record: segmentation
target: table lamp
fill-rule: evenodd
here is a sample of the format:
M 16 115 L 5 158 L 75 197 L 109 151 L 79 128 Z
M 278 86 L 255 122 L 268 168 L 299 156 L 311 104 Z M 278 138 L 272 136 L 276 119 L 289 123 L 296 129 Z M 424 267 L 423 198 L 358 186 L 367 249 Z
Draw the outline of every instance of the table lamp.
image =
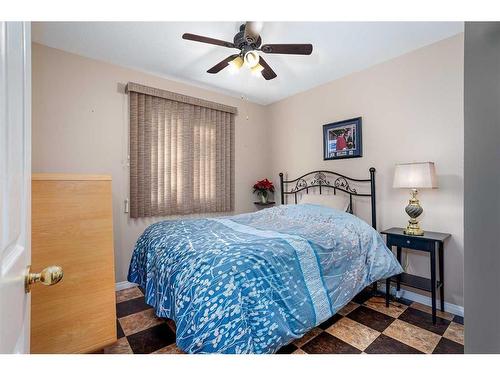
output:
M 420 227 L 417 218 L 423 213 L 423 208 L 421 207 L 417 198 L 417 189 L 426 188 L 438 188 L 434 162 L 416 162 L 414 163 L 408 163 L 396 164 L 395 168 L 393 186 L 395 188 L 407 188 L 411 189 L 411 196 L 408 204 L 405 209 L 406 213 L 410 216 L 409 222 L 404 232 L 407 235 L 421 236 L 425 233 Z

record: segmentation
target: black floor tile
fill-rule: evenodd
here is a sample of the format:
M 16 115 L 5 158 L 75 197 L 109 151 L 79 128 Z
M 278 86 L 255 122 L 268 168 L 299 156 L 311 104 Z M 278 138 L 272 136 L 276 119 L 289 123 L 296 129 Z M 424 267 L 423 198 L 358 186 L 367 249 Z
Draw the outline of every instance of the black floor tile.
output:
M 353 301 L 359 304 L 362 304 L 375 295 L 377 295 L 372 291 L 371 287 L 367 287 L 369 288 L 366 288 L 356 295 L 353 299 Z
M 343 316 L 339 314 L 336 314 L 324 322 L 319 325 L 319 329 L 320 328 L 324 330 L 328 328 L 342 318 Z
M 359 307 L 347 315 L 347 317 L 362 324 L 378 331 L 383 332 L 395 319 L 387 315 L 366 307 L 364 306 L 359 306 Z
M 430 331 L 439 335 L 443 335 L 450 323 L 450 321 L 436 316 L 436 324 L 434 325 L 432 321 L 432 315 L 422 311 L 409 307 L 399 316 L 398 320 L 399 319 L 424 329 Z
M 453 322 L 460 324 L 462 324 L 463 326 L 464 322 L 464 318 L 460 316 L 456 315 L 453 320 Z
M 463 354 L 464 352 L 464 346 L 451 340 L 442 337 L 435 349 L 434 348 L 433 354 Z
M 161 324 L 126 337 L 134 354 L 146 354 L 151 353 L 175 342 L 175 335 L 165 322 Z
M 125 336 L 125 335 L 118 320 L 116 321 L 117 327 L 117 339 L 119 339 Z
M 276 353 L 277 354 L 290 354 L 294 352 L 294 351 L 298 349 L 294 344 L 289 344 L 280 348 Z
M 144 297 L 140 297 L 133 299 L 129 300 L 116 304 L 116 313 L 118 318 L 126 316 L 151 308 L 151 306 L 147 305 L 145 301 Z
M 365 353 L 372 354 L 424 354 L 416 349 L 403 343 L 389 337 L 383 334 L 381 334 L 365 350 Z
M 322 333 L 300 348 L 307 353 L 314 354 L 358 354 L 362 352 L 356 348 L 333 336 L 323 331 Z

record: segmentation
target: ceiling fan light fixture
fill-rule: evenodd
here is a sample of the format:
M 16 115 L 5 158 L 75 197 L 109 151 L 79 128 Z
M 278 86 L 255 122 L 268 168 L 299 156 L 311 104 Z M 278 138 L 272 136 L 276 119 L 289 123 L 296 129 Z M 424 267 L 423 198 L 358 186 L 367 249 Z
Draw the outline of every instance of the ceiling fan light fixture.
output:
M 238 56 L 232 60 L 228 63 L 230 67 L 231 70 L 236 72 L 237 71 L 241 68 L 244 62 L 242 58 L 239 56 Z
M 250 68 L 254 68 L 255 66 L 259 64 L 260 57 L 259 54 L 255 51 L 249 51 L 244 55 L 244 59 L 245 65 L 246 65 Z
M 216 74 L 226 68 L 232 73 L 237 73 L 243 65 L 250 69 L 253 74 L 259 74 L 267 81 L 274 79 L 278 76 L 262 56 L 266 54 L 305 55 L 311 55 L 313 48 L 312 44 L 262 44 L 260 33 L 262 29 L 262 22 L 248 21 L 239 27 L 239 31 L 233 36 L 233 42 L 230 42 L 196 34 L 186 33 L 182 34 L 183 39 L 212 45 L 235 49 L 239 50 L 237 54 L 235 53 L 227 57 L 206 71 L 210 74 Z

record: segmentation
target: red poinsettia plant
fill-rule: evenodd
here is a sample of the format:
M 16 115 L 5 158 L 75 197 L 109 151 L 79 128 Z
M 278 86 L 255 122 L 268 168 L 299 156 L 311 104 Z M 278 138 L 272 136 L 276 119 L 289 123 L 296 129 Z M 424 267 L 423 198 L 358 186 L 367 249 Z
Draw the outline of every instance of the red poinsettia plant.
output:
M 257 193 L 264 200 L 262 201 L 267 200 L 268 192 L 274 193 L 273 192 L 275 191 L 273 183 L 266 178 L 266 179 L 261 180 L 256 182 L 253 187 L 254 191 L 254 193 Z

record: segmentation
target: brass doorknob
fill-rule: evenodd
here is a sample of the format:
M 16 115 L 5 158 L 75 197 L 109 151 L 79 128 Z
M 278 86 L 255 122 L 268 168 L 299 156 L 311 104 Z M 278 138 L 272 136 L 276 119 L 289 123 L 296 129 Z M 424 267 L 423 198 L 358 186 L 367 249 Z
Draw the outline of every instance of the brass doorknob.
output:
M 25 289 L 26 293 L 29 293 L 32 285 L 36 283 L 40 282 L 45 285 L 50 286 L 58 283 L 63 277 L 63 271 L 62 267 L 53 265 L 45 268 L 39 273 L 30 273 L 31 267 L 32 266 L 28 266 L 27 273 L 25 277 Z

